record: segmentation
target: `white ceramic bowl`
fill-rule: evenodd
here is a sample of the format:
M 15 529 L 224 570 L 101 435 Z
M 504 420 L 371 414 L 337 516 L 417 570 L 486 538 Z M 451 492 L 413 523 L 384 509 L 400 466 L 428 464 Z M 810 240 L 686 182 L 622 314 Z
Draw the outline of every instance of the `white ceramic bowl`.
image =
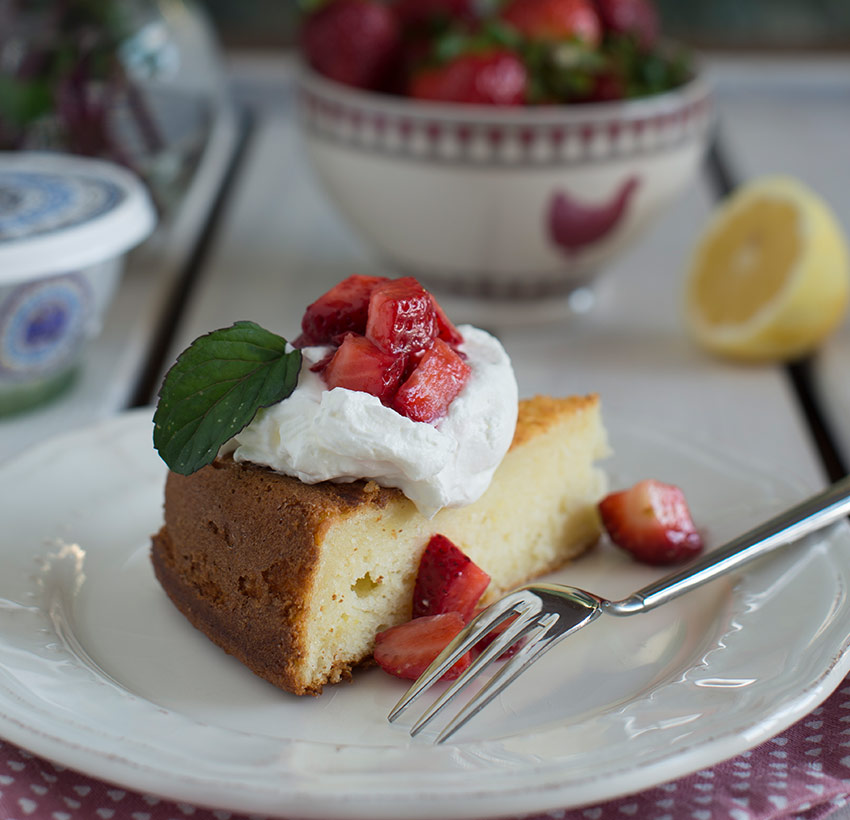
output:
M 12 152 L 0 154 L 0 416 L 23 410 L 48 400 L 71 382 L 87 341 L 98 333 L 121 274 L 125 253 L 149 235 L 155 223 L 155 213 L 145 188 L 131 173 L 106 162 L 59 154 Z
M 587 284 L 614 256 L 625 250 L 692 179 L 706 149 L 712 118 L 709 88 L 700 75 L 676 91 L 634 101 L 560 106 L 510 108 L 432 103 L 359 91 L 325 79 L 302 64 L 298 74 L 300 122 L 316 173 L 348 222 L 371 244 L 387 268 L 401 275 L 412 275 L 444 293 L 507 302 L 553 300 Z

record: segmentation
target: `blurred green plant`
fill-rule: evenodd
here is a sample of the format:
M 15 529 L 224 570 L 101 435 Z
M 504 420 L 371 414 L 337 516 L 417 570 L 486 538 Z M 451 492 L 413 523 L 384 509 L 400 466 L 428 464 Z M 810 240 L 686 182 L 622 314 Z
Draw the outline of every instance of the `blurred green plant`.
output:
M 0 148 L 7 150 L 26 148 L 61 148 L 74 153 L 111 159 L 131 167 L 135 164 L 132 155 L 114 128 L 110 113 L 119 100 L 127 106 L 146 151 L 153 153 L 163 148 L 163 141 L 138 87 L 129 76 L 120 57 L 122 46 L 133 32 L 129 6 L 112 0 L 0 0 Z
M 102 158 L 128 167 L 147 183 L 154 200 L 163 216 L 179 204 L 198 165 L 217 114 L 226 98 L 218 79 L 218 58 L 214 40 L 209 36 L 203 15 L 191 0 L 0 0 L 0 150 L 58 151 Z

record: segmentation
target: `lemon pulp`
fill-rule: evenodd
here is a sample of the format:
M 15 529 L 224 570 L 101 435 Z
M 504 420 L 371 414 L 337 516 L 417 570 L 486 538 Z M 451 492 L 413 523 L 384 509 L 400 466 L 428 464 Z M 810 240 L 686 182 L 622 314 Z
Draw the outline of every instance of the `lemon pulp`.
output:
M 761 360 L 790 360 L 810 351 L 838 326 L 846 311 L 850 282 L 847 247 L 840 225 L 826 203 L 799 182 L 788 178 L 772 177 L 750 182 L 719 207 L 697 246 L 688 275 L 686 303 L 688 323 L 698 341 L 714 352 L 742 359 Z

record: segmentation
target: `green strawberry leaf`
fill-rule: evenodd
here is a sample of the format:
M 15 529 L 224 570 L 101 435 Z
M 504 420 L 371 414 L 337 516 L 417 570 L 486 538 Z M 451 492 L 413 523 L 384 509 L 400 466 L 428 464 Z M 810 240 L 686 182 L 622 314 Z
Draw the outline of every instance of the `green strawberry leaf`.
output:
M 443 65 L 463 55 L 477 53 L 487 53 L 497 49 L 518 50 L 524 42 L 522 36 L 510 25 L 496 19 L 483 21 L 479 27 L 472 31 L 463 26 L 449 26 L 432 39 L 430 47 L 431 62 L 437 65 Z
M 302 354 L 297 350 L 286 351 L 287 341 L 252 322 L 241 321 L 198 338 L 179 357 L 164 379 L 154 417 L 154 446 L 172 472 L 188 475 L 213 461 L 221 446 L 248 424 L 259 409 L 286 399 L 296 387 Z

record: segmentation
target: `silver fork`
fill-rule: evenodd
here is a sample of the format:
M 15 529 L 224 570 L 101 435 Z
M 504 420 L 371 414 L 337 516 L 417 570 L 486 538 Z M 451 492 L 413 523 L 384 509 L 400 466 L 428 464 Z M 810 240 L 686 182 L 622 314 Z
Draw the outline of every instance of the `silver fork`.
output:
M 489 663 L 518 641 L 528 636 L 527 641 L 457 714 L 438 735 L 435 742 L 442 743 L 461 728 L 534 662 L 557 643 L 605 613 L 617 616 L 626 616 L 649 611 L 691 590 L 732 571 L 760 556 L 821 529 L 850 513 L 850 475 L 826 489 L 712 551 L 687 567 L 641 589 L 621 600 L 613 601 L 574 587 L 543 583 L 524 586 L 508 594 L 475 617 L 442 652 L 409 689 L 387 716 L 392 723 L 461 657 L 484 636 L 509 619 L 514 619 L 412 726 L 409 734 L 416 735 L 442 711 Z

